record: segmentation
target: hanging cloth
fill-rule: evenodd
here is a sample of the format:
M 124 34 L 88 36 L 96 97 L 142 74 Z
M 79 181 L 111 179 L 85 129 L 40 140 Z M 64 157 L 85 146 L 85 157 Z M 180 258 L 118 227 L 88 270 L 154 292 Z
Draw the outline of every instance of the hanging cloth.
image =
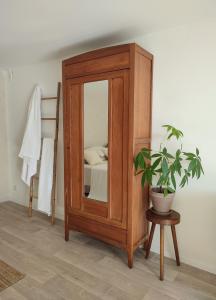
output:
M 52 138 L 44 138 L 43 141 L 42 152 L 40 170 L 39 178 L 38 195 L 38 210 L 44 212 L 49 215 L 51 214 L 51 197 L 53 178 L 53 171 L 54 149 L 54 139 Z
M 31 97 L 29 106 L 27 123 L 26 126 L 19 157 L 23 159 L 23 164 L 21 176 L 22 180 L 30 187 L 30 183 L 31 177 L 37 173 L 37 162 L 40 158 L 41 140 L 41 88 L 38 86 L 36 86 Z

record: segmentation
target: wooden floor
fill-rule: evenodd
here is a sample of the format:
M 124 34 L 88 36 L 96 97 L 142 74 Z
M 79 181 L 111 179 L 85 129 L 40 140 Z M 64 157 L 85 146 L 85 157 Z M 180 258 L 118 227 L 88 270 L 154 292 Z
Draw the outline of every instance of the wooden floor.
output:
M 64 241 L 63 224 L 60 220 L 55 226 L 51 226 L 46 216 L 35 212 L 32 218 L 28 219 L 26 208 L 9 202 L 0 204 L 0 258 L 18 270 L 26 274 L 25 278 L 14 285 L 6 289 L 0 293 L 0 299 L 18 300 L 31 299 L 49 300 L 72 299 L 76 300 L 83 299 L 95 299 L 150 300 L 167 300 L 178 299 L 187 300 L 216 299 L 216 276 L 200 270 L 184 265 L 178 268 L 173 260 L 165 259 L 165 282 L 158 281 L 159 269 L 159 259 L 157 254 L 151 254 L 149 260 L 145 261 L 143 252 L 140 248 L 135 255 L 134 269 L 129 269 L 126 264 L 127 259 L 125 254 L 120 250 L 81 234 L 73 232 L 68 243 Z

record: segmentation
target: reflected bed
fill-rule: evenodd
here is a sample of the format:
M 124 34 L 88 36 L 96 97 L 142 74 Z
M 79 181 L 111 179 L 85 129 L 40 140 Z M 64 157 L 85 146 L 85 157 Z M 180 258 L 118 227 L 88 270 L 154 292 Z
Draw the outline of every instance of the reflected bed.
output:
M 89 199 L 93 199 L 99 201 L 107 202 L 107 168 L 108 164 L 106 160 L 103 163 L 95 165 L 91 166 L 93 165 L 84 164 L 84 178 L 85 194 Z

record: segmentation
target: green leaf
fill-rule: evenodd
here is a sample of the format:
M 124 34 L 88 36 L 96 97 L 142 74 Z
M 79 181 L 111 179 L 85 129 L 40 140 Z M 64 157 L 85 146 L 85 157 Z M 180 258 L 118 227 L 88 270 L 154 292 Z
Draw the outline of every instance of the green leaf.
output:
M 151 186 L 152 182 L 152 173 L 150 168 L 149 167 L 146 171 L 146 179 L 147 181 Z
M 171 132 L 167 138 L 169 140 L 173 135 Z
M 201 171 L 204 175 L 204 171 L 202 166 L 200 162 Z
M 166 154 L 167 158 L 174 159 L 174 155 L 173 157 L 170 153 L 168 153 Z
M 145 169 L 146 167 L 146 165 L 144 157 L 142 152 L 139 152 L 136 157 L 135 161 L 135 165 L 136 171 L 138 168 Z
M 139 164 L 138 157 L 136 156 L 134 160 L 135 170 L 137 171 Z
M 142 187 L 144 187 L 146 179 L 146 173 L 144 173 L 142 174 L 141 183 Z
M 155 160 L 151 167 L 153 171 L 154 170 L 155 170 L 160 163 L 162 159 L 160 156 L 157 160 Z
M 167 128 L 167 131 L 169 131 L 173 128 L 172 127 L 171 125 L 164 125 L 161 127 Z
M 199 154 L 199 150 L 200 149 L 196 148 L 196 153 L 197 157 Z
M 155 153 L 157 154 L 153 154 L 151 157 L 151 158 L 155 158 L 163 156 L 161 154 Z
M 157 186 L 162 186 L 164 182 L 164 177 L 162 174 L 159 178 L 158 183 L 157 181 Z
M 171 180 L 174 188 L 176 191 L 176 182 L 174 174 L 174 172 L 171 172 Z
M 177 171 L 179 175 L 180 177 L 181 175 L 181 171 L 182 167 L 180 163 L 178 163 L 177 166 Z
M 175 193 L 175 190 L 169 186 L 167 188 L 169 192 L 174 193 Z
M 166 128 L 167 132 L 170 133 L 167 139 L 169 140 L 172 136 L 176 137 L 177 141 L 180 137 L 183 137 L 183 135 L 182 131 L 181 131 L 170 125 L 164 125 L 161 127 Z
M 168 164 L 166 159 L 164 158 L 163 158 L 161 166 L 162 167 L 162 171 L 164 178 L 167 174 L 168 172 Z
M 186 181 L 186 176 L 184 175 L 181 181 L 180 186 L 181 187 L 183 188 L 185 186 L 187 179 Z
M 193 179 L 196 173 L 196 169 L 194 168 L 192 171 L 192 177 Z
M 178 149 L 176 152 L 176 157 L 178 157 L 179 159 L 181 152 L 182 151 Z
M 189 164 L 188 168 L 188 172 L 190 172 L 195 169 L 197 164 L 195 159 L 192 159 Z
M 201 163 L 201 159 L 200 161 L 198 158 L 197 163 L 199 166 L 202 173 L 204 174 L 204 171 Z
M 145 157 L 147 159 L 151 159 L 151 155 L 150 154 L 151 150 L 147 148 L 142 148 L 140 153 L 142 153 L 143 157 Z
M 183 154 L 187 157 L 191 159 L 197 156 L 193 153 L 189 152 L 183 152 Z
M 167 150 L 165 146 L 162 151 L 162 152 L 166 157 L 167 151 Z
M 201 169 L 199 164 L 197 164 L 197 179 L 199 179 L 201 175 Z

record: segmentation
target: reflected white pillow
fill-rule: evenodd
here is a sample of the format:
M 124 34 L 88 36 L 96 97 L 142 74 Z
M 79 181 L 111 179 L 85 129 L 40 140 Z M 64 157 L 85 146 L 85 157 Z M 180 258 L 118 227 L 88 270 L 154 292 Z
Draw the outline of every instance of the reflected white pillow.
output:
M 90 165 L 94 165 L 102 163 L 103 161 L 99 154 L 98 155 L 97 151 L 93 150 L 90 150 L 88 149 L 84 151 L 84 157 L 86 162 Z
M 96 151 L 99 156 L 103 159 L 104 157 L 103 147 L 101 146 L 96 146 L 88 148 L 88 150 L 95 151 Z

